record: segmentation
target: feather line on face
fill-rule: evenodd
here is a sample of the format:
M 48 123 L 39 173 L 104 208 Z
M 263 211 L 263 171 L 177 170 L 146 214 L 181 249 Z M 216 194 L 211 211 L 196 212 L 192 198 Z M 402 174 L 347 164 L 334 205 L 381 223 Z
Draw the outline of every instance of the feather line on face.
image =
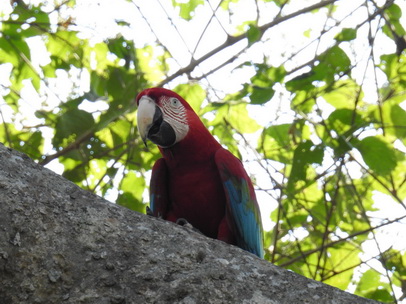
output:
M 162 111 L 164 116 L 164 120 L 172 126 L 175 131 L 176 137 L 176 142 L 180 141 L 188 134 L 189 128 L 187 117 L 186 109 L 183 105 L 177 98 L 164 96 L 161 100 Z

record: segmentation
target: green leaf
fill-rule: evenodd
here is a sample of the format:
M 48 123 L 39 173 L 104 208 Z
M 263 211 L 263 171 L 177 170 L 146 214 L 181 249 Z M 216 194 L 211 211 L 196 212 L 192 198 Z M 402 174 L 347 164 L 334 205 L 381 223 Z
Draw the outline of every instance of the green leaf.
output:
M 387 24 L 383 28 L 383 32 L 389 37 L 393 39 L 394 38 L 393 31 L 393 29 L 398 37 L 402 37 L 406 35 L 406 32 L 403 26 L 402 26 L 400 18 L 402 17 L 402 11 L 400 7 L 396 4 L 392 4 L 390 7 L 385 10 L 385 13 L 389 19 L 388 22 L 390 24 L 390 28 Z
M 135 172 L 131 171 L 127 173 L 126 173 L 124 177 L 121 182 L 121 189 L 126 192 L 132 193 L 136 198 L 141 199 L 145 186 L 145 180 L 142 176 L 138 176 Z
M 219 108 L 216 114 L 216 118 L 209 124 L 215 126 L 218 124 L 223 124 L 226 120 L 229 125 L 242 133 L 252 133 L 260 129 L 261 127 L 257 122 L 248 115 L 247 107 L 247 103 L 239 103 L 235 104 L 223 104 L 223 106 Z
M 385 73 L 389 80 L 396 77 L 397 75 L 397 58 L 396 54 L 385 54 L 380 57 L 380 66 L 381 68 Z
M 310 35 L 312 31 L 312 29 L 307 29 L 307 30 L 303 32 L 303 34 L 306 38 L 310 38 Z
M 120 37 L 114 39 L 110 39 L 107 44 L 108 48 L 109 51 L 114 54 L 120 59 L 124 59 L 125 61 L 125 67 L 128 68 L 130 63 L 130 62 L 134 62 L 136 60 L 135 55 L 135 49 L 133 41 L 125 40 L 122 36 L 118 36 Z M 95 50 L 99 53 L 101 53 L 97 57 L 98 61 L 103 60 L 101 56 L 103 56 L 103 53 L 107 50 L 103 49 L 99 44 Z
M 399 102 L 394 98 L 386 100 L 382 105 L 373 105 L 369 107 L 370 112 L 370 116 L 373 120 L 377 122 L 377 126 L 383 126 L 386 132 L 393 135 L 398 138 L 402 139 L 406 138 L 406 111 L 398 104 Z
M 80 157 L 72 157 L 71 158 L 72 154 L 68 155 L 65 155 L 58 160 L 64 165 L 64 171 L 62 175 L 62 176 L 71 181 L 81 186 L 81 182 L 86 179 L 87 175 L 87 173 L 85 169 L 81 166 L 79 165 L 83 163 L 80 159 Z
M 37 131 L 36 131 L 32 133 L 27 133 L 25 132 L 21 133 L 20 139 L 24 146 L 19 149 L 19 150 L 25 153 L 29 156 L 34 159 L 38 159 L 42 157 L 43 142 L 44 140 L 41 132 Z
M 142 203 L 142 195 L 144 191 L 145 187 L 145 179 L 141 176 L 137 176 L 137 174 L 130 170 L 124 177 L 121 182 L 120 188 L 123 192 L 119 196 L 116 202 L 120 205 L 133 210 L 140 212 L 145 213 L 145 209 L 146 205 Z
M 287 124 L 275 125 L 264 129 L 261 137 L 258 141 L 258 151 L 262 152 L 266 158 L 278 161 L 287 164 L 291 164 L 293 157 L 293 149 L 296 145 L 296 142 L 300 142 L 309 139 L 310 132 L 308 126 L 304 122 L 304 120 L 298 120 L 291 124 Z
M 107 148 L 114 148 L 114 142 L 112 133 L 110 129 L 108 128 L 103 128 L 95 133 L 96 136 L 105 144 Z
M 353 275 L 354 267 L 359 265 L 360 261 L 359 255 L 360 249 L 348 242 L 344 242 L 328 249 L 327 248 L 329 257 L 325 267 L 328 269 L 334 269 L 334 273 L 335 272 L 339 273 L 324 281 L 327 284 L 332 285 L 343 290 L 347 289 Z
M 272 86 L 277 82 L 281 82 L 284 78 L 286 74 L 286 71 L 283 66 L 277 67 L 268 66 L 267 64 L 254 64 L 255 69 L 257 73 L 249 80 L 251 81 L 249 85 L 247 83 L 246 87 L 248 88 L 247 92 L 250 92 L 249 98 L 250 98 L 252 104 L 262 104 L 270 100 L 273 96 L 275 92 Z
M 264 134 L 265 133 L 274 139 L 274 140 L 278 145 L 280 148 L 286 147 L 290 145 L 290 134 L 289 134 L 292 127 L 292 125 L 290 124 L 280 124 L 282 125 L 277 125 L 269 127 L 264 130 Z
M 287 89 L 292 92 L 299 91 L 311 91 L 315 86 L 313 85 L 313 81 L 317 80 L 313 71 L 305 73 L 304 73 L 292 79 L 285 84 Z
M 340 33 L 336 35 L 334 39 L 338 41 L 350 41 L 355 39 L 357 35 L 357 30 L 352 28 L 344 28 Z
M 385 289 L 383 285 L 380 281 L 380 276 L 378 272 L 373 269 L 368 269 L 370 270 L 365 271 L 362 276 L 359 282 L 355 291 L 355 294 L 363 297 L 373 299 L 378 301 L 387 302 L 392 302 L 393 299 L 389 292 Z
M 105 175 L 108 168 L 107 164 L 107 160 L 103 159 L 91 159 L 87 158 L 87 168 L 86 175 L 87 173 L 86 180 L 86 184 L 89 189 L 99 190 L 100 188 L 104 183 L 103 178 L 107 175 Z M 79 168 L 81 167 L 80 165 Z
M 113 101 L 110 105 L 115 105 L 119 108 L 125 108 L 129 105 L 130 101 L 134 99 L 136 90 L 135 83 L 137 79 L 134 74 L 133 71 L 129 70 L 124 67 L 109 67 L 108 72 L 109 77 L 106 83 L 106 89 L 109 96 L 111 96 Z
M 271 88 L 264 88 L 255 86 L 253 87 L 252 88 L 252 92 L 250 96 L 249 97 L 252 105 L 253 104 L 263 104 L 268 101 L 272 98 L 275 92 L 276 91 Z
M 351 135 L 358 129 L 367 123 L 360 116 L 357 111 L 344 108 L 345 109 L 338 109 L 332 112 L 326 120 L 326 124 L 330 129 L 335 131 L 341 136 L 347 137 Z
M 396 104 L 392 106 L 390 110 L 390 115 L 393 125 L 395 135 L 399 138 L 406 138 L 406 112 L 403 108 Z
M 42 133 L 34 130 L 30 131 L 18 131 L 14 125 L 3 122 L 0 126 L 0 142 L 16 149 L 28 155 L 34 159 L 39 159 L 42 155 L 43 144 L 43 140 Z
M 396 54 L 381 55 L 381 60 L 379 65 L 380 67 L 386 75 L 388 79 L 391 84 L 389 87 L 385 88 L 389 93 L 389 94 L 394 96 L 391 98 L 396 98 L 396 95 L 399 94 L 401 99 L 403 94 L 395 91 L 403 92 L 406 85 L 406 64 L 405 59 L 406 57 L 403 53 L 399 56 Z
M 87 44 L 86 40 L 79 39 L 77 36 L 77 32 L 71 31 L 57 31 L 57 32 L 47 36 L 46 45 L 48 52 L 53 56 L 63 62 L 69 65 L 72 65 L 79 68 L 83 68 L 83 61 L 82 63 L 83 53 L 84 49 Z
M 129 121 L 122 119 L 121 119 L 114 122 L 110 123 L 109 127 L 113 141 L 113 147 L 119 146 L 128 141 L 128 138 L 131 134 L 131 130 L 132 126 Z M 116 150 L 115 153 L 119 154 L 121 151 Z
M 59 117 L 58 117 L 55 128 L 55 135 L 53 141 L 54 146 L 58 146 L 64 142 L 65 143 L 73 141 L 79 136 L 94 127 L 94 121 L 93 116 L 89 113 L 85 111 L 77 109 L 73 109 L 66 112 Z
M 106 70 L 108 65 L 110 62 L 107 58 L 109 47 L 104 43 L 99 43 L 95 45 L 92 50 L 94 52 L 97 64 L 96 69 L 99 73 L 102 73 L 102 71 Z M 135 52 L 134 55 L 135 57 Z
M 65 170 L 62 175 L 63 177 L 72 182 L 78 184 L 76 185 L 81 185 L 81 182 L 86 179 L 86 173 L 84 170 L 80 169 L 73 169 L 71 170 Z
M 199 113 L 201 106 L 203 102 L 206 97 L 206 92 L 199 84 L 195 83 L 190 83 L 188 84 L 181 84 L 175 87 L 174 90 L 177 93 L 185 99 L 193 109 L 196 113 Z
M 116 201 L 117 204 L 132 210 L 145 214 L 146 205 L 140 202 L 134 197 L 132 193 L 128 192 L 122 192 L 124 193 L 120 193 Z
M 180 9 L 179 13 L 180 17 L 186 20 L 191 20 L 197 7 L 204 4 L 204 0 L 190 0 L 186 2 L 179 2 L 176 0 L 172 0 L 172 5 L 175 7 L 179 7 Z
M 392 172 L 397 164 L 397 158 L 394 149 L 386 142 L 384 138 L 380 137 L 371 136 L 363 139 L 355 144 L 355 146 L 360 152 L 365 162 L 371 170 L 378 174 L 382 175 L 386 175 Z
M 404 256 L 397 250 L 392 248 L 387 250 L 383 253 L 383 258 L 380 259 L 381 262 L 384 268 L 392 272 L 396 272 L 400 277 L 404 277 L 405 280 L 406 278 L 406 252 Z
M 315 73 L 314 78 L 317 80 L 324 81 L 328 84 L 333 83 L 336 75 L 341 76 L 346 73 L 349 73 L 351 65 L 351 61 L 345 52 L 338 46 L 333 46 L 325 52 L 319 58 L 320 62 L 313 70 Z
M 373 291 L 372 291 L 364 295 L 364 297 L 372 299 L 379 301 L 383 303 L 393 303 L 393 297 L 390 292 L 386 289 L 378 289 Z
M 331 224 L 338 227 L 343 231 L 352 234 L 360 231 L 364 231 L 371 227 L 369 225 L 363 218 L 366 211 L 372 211 L 373 200 L 372 199 L 372 192 L 370 188 L 369 182 L 364 179 L 351 181 L 353 186 L 342 186 L 337 189 L 336 185 L 341 183 L 341 179 L 339 176 L 331 177 L 331 183 L 325 186 L 331 198 L 335 197 L 336 208 L 332 218 Z M 362 241 L 366 239 L 368 234 L 364 233 L 361 238 L 357 238 L 357 241 Z M 362 208 L 360 208 L 360 200 L 357 194 L 362 193 Z M 334 227 L 330 228 L 334 230 Z
M 282 124 L 273 126 L 267 128 L 263 130 L 262 136 L 259 140 L 258 145 L 258 150 L 262 151 L 262 152 L 267 159 L 272 159 L 287 164 L 292 162 L 292 158 L 293 154 L 290 146 L 291 142 L 290 137 L 290 132 L 292 128 L 292 124 Z
M 356 100 L 358 97 L 358 106 L 360 105 L 360 101 L 363 97 L 363 92 L 360 93 L 360 87 L 354 80 L 350 79 L 340 80 L 334 83 L 334 86 L 321 96 L 327 101 L 327 102 L 337 109 L 341 108 L 345 108 L 354 109 Z
M 261 127 L 255 120 L 250 117 L 246 108 L 247 104 L 241 103 L 230 107 L 228 112 L 224 117 L 231 125 L 242 133 L 252 133 L 260 129 Z
M 91 89 L 96 95 L 101 96 L 105 96 L 108 94 L 107 91 L 106 86 L 107 88 L 107 81 L 108 79 L 103 75 L 98 74 L 96 71 L 92 71 L 91 75 L 89 76 L 91 77 L 90 82 Z
M 0 37 L 0 63 L 11 63 L 13 66 L 17 66 L 19 62 L 19 56 L 13 50 L 11 45 L 7 40 L 6 38 L 2 37 Z
M 242 158 L 235 139 L 233 136 L 235 134 L 235 130 L 231 128 L 230 127 L 227 123 L 223 121 L 215 125 L 211 132 L 212 132 L 213 135 L 218 137 L 223 145 L 225 145 L 229 151 L 240 159 Z
M 252 65 L 254 66 L 256 74 L 250 79 L 252 85 L 260 87 L 271 87 L 277 82 L 281 82 L 284 78 L 286 74 L 286 69 L 282 66 L 276 67 L 270 66 L 266 64 L 256 64 Z
M 302 90 L 302 91 L 297 92 L 291 102 L 291 108 L 296 112 L 310 113 L 312 111 L 313 107 L 316 103 L 315 98 L 312 92 L 307 92 L 306 90 Z
M 353 133 L 359 129 L 363 126 L 367 124 L 356 111 L 344 108 L 342 109 L 338 109 L 332 112 L 326 120 L 324 125 L 320 125 L 316 127 L 318 132 L 321 136 L 321 138 L 326 145 L 334 149 L 334 154 L 338 157 L 349 151 L 353 148 L 351 142 L 353 138 Z M 334 131 L 333 135 L 331 131 Z
M 151 83 L 155 83 L 161 81 L 165 76 L 165 65 L 156 61 L 157 53 L 158 48 L 151 45 L 148 45 L 143 48 L 136 48 L 136 56 L 138 59 L 138 70 L 142 71 L 143 77 Z
M 18 83 L 17 87 L 18 85 L 21 89 L 20 84 L 22 87 L 23 83 L 22 81 L 27 79 L 31 80 L 31 82 L 34 88 L 38 91 L 40 86 L 40 77 L 32 67 L 31 65 L 24 63 L 20 65 L 20 69 L 18 69 L 14 70 L 19 74 L 17 75 L 16 76 L 16 83 Z
M 28 8 L 24 5 L 19 4 L 14 6 L 14 9 L 12 13 L 13 17 L 13 22 L 7 21 L 2 23 L 2 29 L 1 31 L 3 35 L 8 37 L 21 39 L 39 35 L 48 31 L 50 27 L 49 19 L 49 15 L 41 10 L 41 6 L 35 6 Z
M 345 52 L 338 46 L 334 46 L 329 49 L 319 56 L 319 63 L 313 67 L 311 71 L 298 76 L 286 83 L 287 89 L 293 92 L 298 91 L 306 91 L 306 98 L 309 98 L 308 94 L 311 93 L 312 89 L 315 88 L 316 83 L 321 81 L 326 83 L 329 85 L 334 82 L 336 75 L 341 76 L 346 73 L 349 73 L 351 65 L 351 61 Z
M 324 151 L 323 146 L 319 145 L 314 145 L 312 141 L 306 140 L 298 145 L 296 149 L 295 149 L 292 167 L 289 178 L 288 185 L 288 189 L 293 190 L 294 185 L 297 181 L 301 180 L 306 181 L 306 170 L 310 164 L 321 164 L 324 155 Z
M 250 46 L 261 39 L 262 35 L 262 33 L 260 29 L 255 25 L 254 24 L 250 24 L 246 34 L 247 34 L 248 41 L 248 45 Z
M 292 227 L 302 227 L 303 223 L 306 222 L 307 217 L 309 216 L 308 213 L 304 210 L 303 210 L 298 211 L 298 212 L 290 214 L 288 217 L 289 222 Z
M 19 38 L 22 37 L 12 38 L 8 38 L 0 37 L 0 48 L 2 52 L 5 57 L 1 58 L 1 60 L 7 60 L 15 66 L 16 66 L 20 63 L 24 66 L 31 58 L 31 53 L 27 43 Z M 5 62 L 7 61 L 2 61 Z

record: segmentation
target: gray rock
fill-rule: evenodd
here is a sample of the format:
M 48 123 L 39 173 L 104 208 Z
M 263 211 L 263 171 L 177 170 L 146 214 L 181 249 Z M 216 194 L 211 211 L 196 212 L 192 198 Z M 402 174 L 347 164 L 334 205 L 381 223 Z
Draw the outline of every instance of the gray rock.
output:
M 236 247 L 206 237 L 189 229 L 161 220 L 149 217 L 110 203 L 97 196 L 82 190 L 62 177 L 35 163 L 25 155 L 0 145 L 0 303 L 191 303 L 377 303 L 353 295 L 278 267 Z

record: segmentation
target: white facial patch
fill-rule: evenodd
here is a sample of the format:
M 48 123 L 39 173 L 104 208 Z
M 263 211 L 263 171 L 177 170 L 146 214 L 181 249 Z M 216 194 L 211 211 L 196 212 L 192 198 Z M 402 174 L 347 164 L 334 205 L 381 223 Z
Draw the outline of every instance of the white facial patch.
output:
M 189 130 L 189 126 L 187 120 L 186 109 L 183 105 L 177 98 L 172 97 L 168 97 L 164 96 L 161 101 L 162 106 L 163 118 L 166 122 L 170 124 L 174 130 L 176 135 L 176 143 L 182 140 L 187 134 Z

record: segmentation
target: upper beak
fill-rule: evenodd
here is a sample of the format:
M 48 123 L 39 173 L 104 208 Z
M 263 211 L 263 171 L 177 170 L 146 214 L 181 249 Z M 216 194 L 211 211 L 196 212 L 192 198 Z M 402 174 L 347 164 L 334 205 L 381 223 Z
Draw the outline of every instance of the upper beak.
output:
M 153 125 L 155 113 L 157 112 L 157 107 L 159 111 L 160 112 L 159 108 L 158 108 L 155 103 L 151 98 L 147 96 L 143 96 L 139 101 L 139 103 L 137 115 L 137 124 L 139 133 L 145 145 L 146 145 L 147 136 L 149 131 Z
M 163 118 L 163 114 L 160 108 L 156 104 L 153 99 L 145 95 L 139 101 L 137 116 L 137 124 L 139 133 L 145 145 L 147 139 L 151 140 L 154 143 L 162 147 L 168 147 L 173 145 L 176 141 L 176 135 L 174 130 Z

